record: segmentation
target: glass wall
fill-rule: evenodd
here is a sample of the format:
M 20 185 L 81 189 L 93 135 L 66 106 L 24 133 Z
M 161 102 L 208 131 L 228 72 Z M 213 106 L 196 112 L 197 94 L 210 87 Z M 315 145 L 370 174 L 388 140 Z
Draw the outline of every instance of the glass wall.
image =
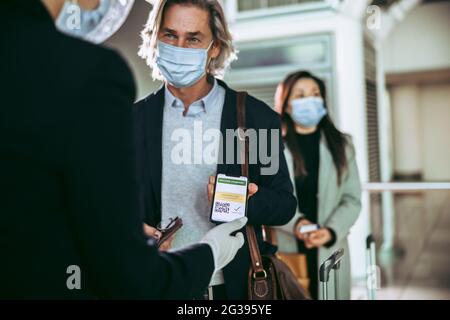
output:
M 319 34 L 297 37 L 250 42 L 238 44 L 239 59 L 232 64 L 230 72 L 226 75 L 226 81 L 233 87 L 240 90 L 245 90 L 249 92 L 273 107 L 273 103 L 274 95 L 277 85 L 290 73 L 301 70 L 309 71 L 320 77 L 326 82 L 328 91 L 328 101 L 331 112 L 333 112 L 334 100 L 335 96 L 334 91 L 333 42 L 333 38 L 331 34 Z

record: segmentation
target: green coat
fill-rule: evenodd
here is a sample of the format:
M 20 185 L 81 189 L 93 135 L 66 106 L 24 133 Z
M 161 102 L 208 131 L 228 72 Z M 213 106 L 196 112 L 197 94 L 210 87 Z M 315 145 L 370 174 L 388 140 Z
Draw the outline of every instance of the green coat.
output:
M 334 230 L 337 238 L 335 245 L 330 248 L 323 247 L 319 249 L 319 259 L 318 266 L 332 254 L 336 250 L 340 248 L 344 248 L 345 254 L 339 274 L 339 284 L 340 288 L 339 299 L 350 299 L 351 283 L 350 260 L 350 256 L 347 238 L 350 229 L 356 221 L 361 210 L 361 185 L 355 155 L 355 151 L 350 138 L 346 152 L 348 163 L 348 168 L 344 173 L 341 185 L 337 185 L 337 172 L 330 152 L 326 144 L 325 138 L 322 135 L 320 147 L 319 183 L 318 206 L 318 223 L 324 227 L 328 227 Z M 293 235 L 294 224 L 302 215 L 297 208 L 297 212 L 293 219 L 285 226 L 277 228 L 277 236 L 279 251 L 289 253 L 297 252 L 297 248 L 296 241 Z M 285 147 L 285 155 L 292 181 L 294 181 L 294 172 L 293 157 L 289 149 Z M 334 299 L 334 279 L 333 271 L 328 288 L 328 297 Z M 296 196 L 295 187 L 294 182 L 294 193 Z

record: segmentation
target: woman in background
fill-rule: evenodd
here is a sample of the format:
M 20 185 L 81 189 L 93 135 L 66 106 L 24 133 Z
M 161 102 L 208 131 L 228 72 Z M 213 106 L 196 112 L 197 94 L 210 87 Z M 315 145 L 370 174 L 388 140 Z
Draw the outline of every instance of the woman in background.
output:
M 308 72 L 301 71 L 289 75 L 279 87 L 277 94 L 279 111 L 282 117 L 286 158 L 298 201 L 297 214 L 289 224 L 279 229 L 277 233 L 280 252 L 300 252 L 306 254 L 310 284 L 310 294 L 315 299 L 319 298 L 318 279 L 318 266 L 337 249 L 344 248 L 345 254 L 341 267 L 339 295 L 339 299 L 350 299 L 351 279 L 349 254 L 347 238 L 350 229 L 357 219 L 361 208 L 361 189 L 354 149 L 350 137 L 342 133 L 336 128 L 328 114 L 326 102 L 326 90 L 324 82 Z M 300 227 L 317 224 L 321 227 L 316 231 L 300 234 Z M 291 236 L 286 238 L 286 232 Z

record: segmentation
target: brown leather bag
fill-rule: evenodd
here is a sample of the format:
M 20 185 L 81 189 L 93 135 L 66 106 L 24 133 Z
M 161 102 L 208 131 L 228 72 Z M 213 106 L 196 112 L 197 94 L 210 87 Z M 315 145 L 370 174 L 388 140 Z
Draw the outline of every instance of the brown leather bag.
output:
M 310 296 L 309 288 L 310 286 L 310 281 L 308 273 L 307 258 L 305 254 L 295 253 L 277 252 L 276 256 L 286 264 L 295 276 L 300 284 Z M 279 231 L 272 227 L 268 226 L 263 226 L 263 240 L 275 246 L 279 245 L 278 244 L 278 235 Z
M 246 229 L 251 259 L 251 266 L 249 270 L 248 281 L 248 296 L 249 300 L 305 300 L 309 299 L 308 295 L 286 264 L 274 255 L 261 255 L 258 245 L 254 228 L 253 226 L 247 225 Z M 246 92 L 238 92 L 237 99 L 237 110 L 239 137 L 242 176 L 248 177 L 249 168 L 248 165 L 248 150 L 249 152 L 248 139 L 242 134 L 246 131 L 245 108 Z

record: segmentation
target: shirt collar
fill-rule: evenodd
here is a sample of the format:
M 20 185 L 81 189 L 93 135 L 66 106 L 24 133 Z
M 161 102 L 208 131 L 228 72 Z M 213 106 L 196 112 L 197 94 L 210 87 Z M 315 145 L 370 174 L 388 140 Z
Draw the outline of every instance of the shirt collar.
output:
M 203 112 L 207 112 L 207 108 L 214 106 L 219 94 L 219 85 L 216 79 L 214 77 L 214 82 L 212 88 L 207 95 L 191 104 L 188 115 L 191 113 L 191 107 L 194 111 L 194 109 L 202 108 Z M 167 83 L 165 86 L 165 99 L 166 105 L 176 108 L 180 108 L 184 109 L 184 106 L 181 100 L 176 97 L 172 94 L 168 88 Z

